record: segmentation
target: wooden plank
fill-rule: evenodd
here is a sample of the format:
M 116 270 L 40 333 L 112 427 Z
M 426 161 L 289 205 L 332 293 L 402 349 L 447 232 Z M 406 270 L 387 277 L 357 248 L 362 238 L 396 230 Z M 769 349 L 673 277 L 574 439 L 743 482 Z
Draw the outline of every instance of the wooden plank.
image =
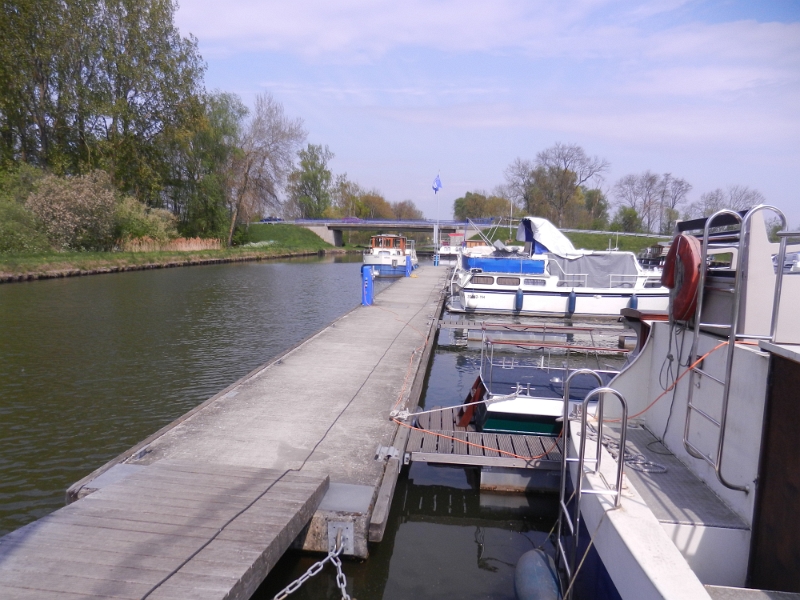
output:
M 499 450 L 508 453 L 516 454 L 515 449 L 511 440 L 511 436 L 507 434 L 497 434 L 497 438 Z M 509 454 L 502 454 L 500 456 L 509 457 Z
M 483 446 L 483 434 L 475 432 L 465 432 L 466 440 L 472 444 L 477 444 L 475 445 L 468 445 L 468 451 L 469 455 L 474 456 L 484 456 L 484 450 L 479 446 Z
M 423 429 L 430 429 L 430 413 L 419 414 L 416 418 L 418 426 Z
M 406 409 L 410 411 L 416 410 L 421 396 L 428 365 L 430 364 L 438 322 L 441 317 L 446 299 L 446 295 L 442 289 L 434 314 L 434 318 L 430 321 L 425 342 L 425 347 L 420 358 L 409 394 Z M 381 504 L 376 500 L 368 528 L 369 540 L 382 540 L 388 520 L 388 513 L 391 502 L 391 497 L 381 496 Z M 398 427 L 393 444 L 401 453 L 405 453 L 411 429 L 404 427 Z M 380 489 L 387 487 L 393 491 L 396 484 L 398 474 L 396 469 L 389 469 L 387 463 Z
M 421 432 L 422 439 L 422 443 L 421 447 L 419 451 L 427 453 L 434 453 L 437 451 L 438 441 L 438 437 L 432 433 Z
M 387 462 L 387 466 L 383 480 L 377 496 L 374 509 L 370 519 L 369 532 L 369 542 L 382 542 L 388 520 L 391 504 L 399 473 L 401 462 L 396 458 L 390 458 Z M 426 435 L 421 432 L 412 432 L 416 435 Z M 395 472 L 394 476 L 390 475 Z
M 436 410 L 436 412 L 430 413 L 431 418 L 429 430 L 443 430 L 442 422 L 443 424 L 442 414 L 443 414 L 441 410 Z M 442 407 L 436 407 L 438 409 Z
M 501 467 L 516 468 L 521 469 L 532 468 L 529 460 L 513 458 L 495 457 L 462 455 L 454 454 L 434 454 L 414 453 L 412 456 L 412 462 L 425 462 L 433 464 L 444 464 L 468 466 L 478 466 Z M 553 463 L 537 464 L 537 468 L 552 469 L 557 469 L 561 463 Z
M 2 538 L 0 545 L 0 598 L 12 597 L 18 589 L 35 590 L 37 598 L 70 597 L 70 593 L 84 597 L 139 598 L 158 585 L 151 598 L 249 598 L 275 563 L 310 519 L 328 487 L 328 477 L 309 477 L 286 473 L 286 479 L 268 481 L 266 470 L 237 471 L 236 466 L 225 469 L 236 476 L 223 478 L 222 467 L 191 475 L 197 480 L 189 485 L 178 471 L 173 479 L 163 477 L 165 469 L 153 469 L 154 479 L 145 480 L 149 467 Z M 233 487 L 229 492 L 220 486 L 224 479 Z
M 453 442 L 453 454 L 464 455 L 469 455 L 469 446 L 463 442 L 467 441 L 466 440 L 466 432 L 453 432 L 451 437 L 455 438 Z
M 419 430 L 413 430 L 410 435 L 406 447 L 407 452 L 419 451 L 422 447 L 423 441 L 425 435 L 423 431 Z
M 489 434 L 484 433 L 483 436 L 483 443 L 487 448 L 484 452 L 485 456 L 490 457 L 499 457 L 500 455 L 497 449 L 499 448 L 496 434 L 488 433 Z

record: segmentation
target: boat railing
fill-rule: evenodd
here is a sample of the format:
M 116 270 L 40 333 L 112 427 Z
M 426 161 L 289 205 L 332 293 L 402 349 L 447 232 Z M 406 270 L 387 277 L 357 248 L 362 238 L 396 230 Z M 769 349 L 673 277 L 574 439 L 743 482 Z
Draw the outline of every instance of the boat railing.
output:
M 727 480 L 722 472 L 727 419 L 731 387 L 731 377 L 736 340 L 775 340 L 782 284 L 783 270 L 779 269 L 776 274 L 769 334 L 750 334 L 739 331 L 740 306 L 743 282 L 747 280 L 749 247 L 753 215 L 765 210 L 773 211 L 781 222 L 781 229 L 786 229 L 786 218 L 780 210 L 770 205 L 757 205 L 744 214 L 727 209 L 717 211 L 702 223 L 703 230 L 700 272 L 694 321 L 694 333 L 690 357 L 697 357 L 701 329 L 728 329 L 724 375 L 720 377 L 712 375 L 696 364 L 691 366 L 688 385 L 687 408 L 684 425 L 683 444 L 686 451 L 695 458 L 704 460 L 713 468 L 719 482 L 727 488 L 748 493 L 751 486 L 735 484 Z M 703 303 L 712 255 L 730 252 L 732 257 L 731 268 L 735 272 L 729 323 L 703 323 Z M 694 401 L 695 390 L 698 386 L 695 380 L 699 375 L 723 387 L 719 417 L 714 416 Z M 713 456 L 703 451 L 691 440 L 692 422 L 693 416 L 700 417 L 717 428 L 719 432 Z M 785 255 L 787 238 L 793 235 L 782 231 L 778 235 L 780 241 L 778 259 L 780 265 Z M 728 230 L 717 234 L 711 234 L 712 227 L 729 227 L 739 225 L 739 231 Z M 678 231 L 684 231 L 689 229 L 685 226 Z
M 568 578 L 567 592 L 563 600 L 570 600 L 573 588 L 573 580 L 576 575 L 576 560 L 581 518 L 580 506 L 583 495 L 605 495 L 613 498 L 615 509 L 620 505 L 624 467 L 624 450 L 626 446 L 627 430 L 627 402 L 620 392 L 609 387 L 599 387 L 588 393 L 581 404 L 580 417 L 580 439 L 577 457 L 569 457 L 567 440 L 570 431 L 569 392 L 571 380 L 578 375 L 587 374 L 595 377 L 602 386 L 602 380 L 599 374 L 589 369 L 579 369 L 570 374 L 565 381 L 562 419 L 563 423 L 564 441 L 561 462 L 561 480 L 556 540 L 557 557 Z M 605 484 L 605 488 L 596 488 L 584 489 L 584 480 L 587 470 L 587 464 L 592 464 L 589 473 L 598 473 L 601 466 L 604 419 L 604 400 L 607 395 L 615 396 L 621 404 L 621 424 L 616 474 L 612 488 L 604 478 L 600 478 Z M 597 438 L 594 458 L 586 458 L 588 426 L 589 402 L 597 400 L 595 416 L 597 423 Z M 569 506 L 570 501 L 567 497 L 568 469 L 566 465 L 570 462 L 577 463 L 577 470 L 572 511 Z M 569 551 L 564 542 L 564 533 L 569 534 L 573 540 Z
M 637 274 L 609 274 L 609 288 L 630 288 L 635 286 L 641 276 Z
M 559 280 L 556 286 L 563 287 L 586 287 L 588 280 L 588 274 L 567 274 L 562 271 L 562 275 L 559 276 Z
M 586 358 L 593 354 L 599 371 L 604 371 L 600 364 L 601 356 L 613 355 L 626 356 L 630 353 L 629 349 L 602 345 L 595 337 L 598 332 L 597 328 L 546 324 L 534 325 L 484 323 L 482 333 L 480 372 L 490 391 L 494 389 L 494 369 L 531 369 L 548 370 L 558 368 L 568 371 L 572 355 L 576 354 Z M 497 348 L 509 350 L 542 351 L 540 356 L 525 361 L 516 356 L 496 355 Z M 499 339 L 501 333 L 510 334 L 518 334 L 525 337 L 521 339 Z M 562 363 L 557 367 L 552 366 L 554 351 Z M 582 338 L 585 342 L 575 340 L 575 336 Z M 608 333 L 619 333 L 615 330 Z

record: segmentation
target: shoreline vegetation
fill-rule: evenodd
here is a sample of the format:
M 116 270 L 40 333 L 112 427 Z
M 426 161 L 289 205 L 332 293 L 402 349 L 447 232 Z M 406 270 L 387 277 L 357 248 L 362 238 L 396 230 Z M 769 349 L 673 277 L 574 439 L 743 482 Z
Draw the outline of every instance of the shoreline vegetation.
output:
M 239 246 L 216 249 L 186 250 L 120 251 L 80 251 L 8 254 L 0 254 L 0 283 L 12 282 L 162 268 L 278 259 L 325 254 L 344 254 L 358 251 L 353 246 L 338 248 L 332 246 L 307 229 L 289 224 L 253 224 L 243 230 Z
M 5 257 L 0 257 L 0 283 L 6 283 L 132 271 L 190 266 L 259 261 L 321 255 L 339 255 L 361 251 L 351 248 L 339 248 L 329 247 L 324 249 L 304 248 L 291 249 L 281 248 L 238 248 L 185 252 L 168 251 L 158 252 L 77 252 L 40 255 Z

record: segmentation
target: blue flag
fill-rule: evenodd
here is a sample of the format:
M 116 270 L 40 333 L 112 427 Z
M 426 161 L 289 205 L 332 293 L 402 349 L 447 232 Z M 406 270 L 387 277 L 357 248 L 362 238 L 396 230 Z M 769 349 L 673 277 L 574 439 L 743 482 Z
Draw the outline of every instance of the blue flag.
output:
M 432 186 L 433 191 L 434 189 L 435 194 L 443 187 L 438 174 L 434 180 Z

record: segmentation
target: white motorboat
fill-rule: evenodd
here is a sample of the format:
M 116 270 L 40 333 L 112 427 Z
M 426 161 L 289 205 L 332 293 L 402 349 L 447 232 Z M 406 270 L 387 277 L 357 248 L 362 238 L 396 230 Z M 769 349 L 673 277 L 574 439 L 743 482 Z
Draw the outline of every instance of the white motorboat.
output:
M 525 242 L 525 246 L 509 246 L 499 243 L 464 249 L 452 277 L 448 309 L 453 312 L 545 316 L 571 316 L 616 317 L 622 308 L 636 308 L 648 311 L 667 311 L 669 291 L 661 286 L 660 271 L 643 269 L 633 253 L 621 251 L 598 251 L 576 250 L 568 239 L 547 220 L 534 217 L 521 218 L 516 240 Z
M 405 275 L 408 267 L 412 270 L 418 267 L 418 262 L 414 240 L 410 240 L 403 236 L 391 234 L 381 234 L 370 237 L 370 247 L 363 252 L 363 264 L 372 266 L 375 275 L 384 277 L 399 276 Z
M 674 296 L 691 298 L 694 303 L 682 321 L 651 321 L 643 350 L 608 386 L 591 392 L 585 401 L 601 400 L 594 414 L 585 409 L 580 420 L 570 419 L 561 501 L 557 555 L 564 577 L 565 598 L 620 598 L 624 600 L 797 598 L 800 589 L 800 453 L 796 450 L 800 419 L 800 325 L 794 317 L 796 302 L 800 301 L 800 276 L 772 266 L 772 254 L 783 264 L 788 237 L 800 238 L 800 233 L 780 233 L 781 245 L 769 243 L 762 213 L 767 209 L 776 212 L 786 227 L 782 213 L 771 207 L 757 205 L 744 215 L 725 210 L 701 222 L 679 223 L 675 246 L 695 248 L 681 257 L 683 264 L 693 265 L 675 285 Z M 711 254 L 726 249 L 732 258 L 731 265 L 718 269 L 709 266 Z M 699 245 L 684 234 L 700 229 L 703 242 Z M 727 226 L 716 239 L 711 229 Z M 668 258 L 665 272 L 677 264 Z

